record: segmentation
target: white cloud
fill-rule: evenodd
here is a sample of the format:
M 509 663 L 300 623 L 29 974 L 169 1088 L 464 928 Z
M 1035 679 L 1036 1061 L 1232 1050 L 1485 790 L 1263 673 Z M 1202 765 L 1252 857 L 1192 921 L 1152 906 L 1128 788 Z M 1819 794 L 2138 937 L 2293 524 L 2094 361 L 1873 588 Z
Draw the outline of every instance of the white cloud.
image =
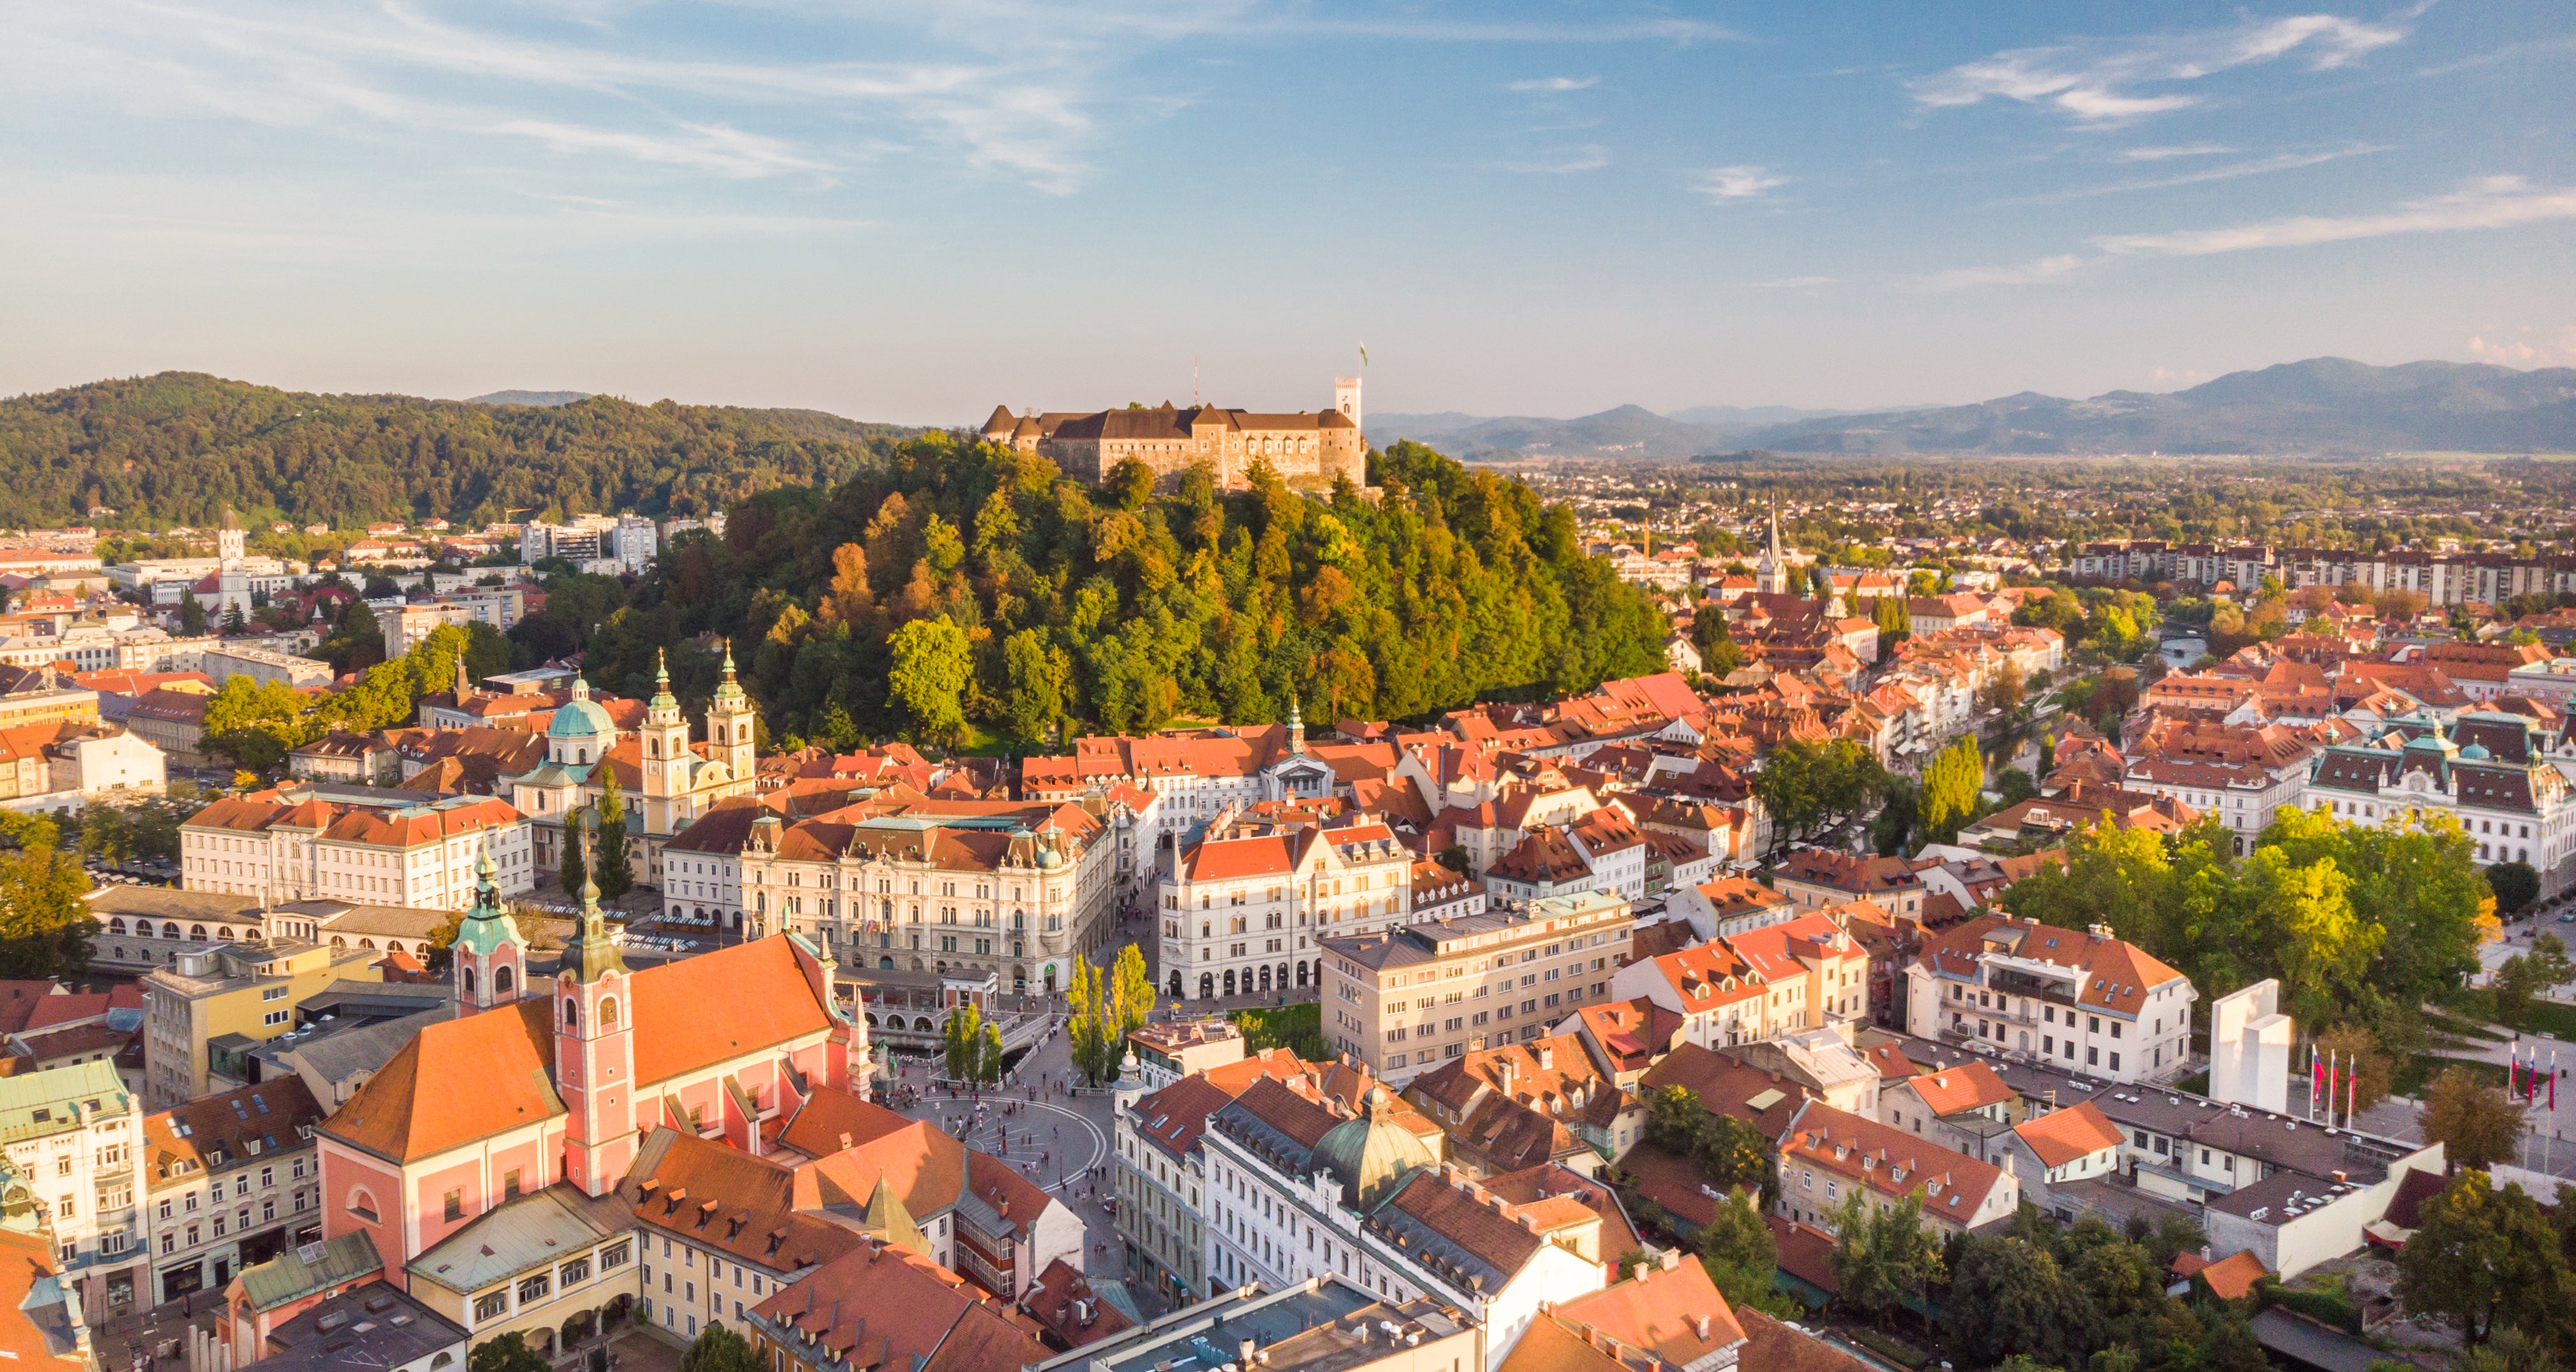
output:
M 2002 203 L 2047 203 L 2102 195 L 2185 186 L 2304 168 L 2347 157 L 2389 151 L 2389 145 L 2356 145 L 2345 148 L 2284 153 L 2156 177 L 2135 179 L 2016 198 Z
M 1770 191 L 1788 183 L 1790 178 L 1775 174 L 1767 167 L 1755 165 L 1735 165 L 1710 169 L 1699 180 L 1695 188 L 1714 204 L 1761 198 Z
M 2045 282 L 2077 270 L 2089 264 L 2089 259 L 2077 254 L 2060 254 L 2013 266 L 1952 269 L 1923 278 L 1921 284 L 1931 290 L 1944 291 L 1989 285 L 2024 285 Z
M 2149 146 L 2127 149 L 2118 154 L 2121 160 L 2136 162 L 2141 161 L 2160 161 L 2178 158 L 2229 154 L 2238 150 L 2230 146 L 2212 142 L 2198 142 L 2193 144 Z
M 1580 77 L 1555 76 L 1510 82 L 1506 89 L 1521 93 L 1560 93 L 1584 90 L 1597 86 L 1599 77 Z
M 1609 165 L 1611 159 L 1607 147 L 1595 144 L 1586 144 L 1555 150 L 1556 155 L 1542 162 L 1508 164 L 1508 169 L 1518 172 L 1549 174 L 1569 174 L 1595 170 Z
M 2157 384 L 2180 388 L 2195 385 L 2210 379 L 2210 373 L 2194 369 L 2157 366 L 2152 373 L 2152 380 Z
M 2534 189 L 2519 175 L 2483 178 L 2455 193 L 2411 202 L 2386 212 L 2346 216 L 2294 216 L 2223 228 L 2105 236 L 2093 240 L 2094 246 L 2110 255 L 2199 256 L 2267 248 L 2303 246 L 2408 234 L 2504 228 L 2545 221 L 2576 218 L 2576 188 Z
M 2528 328 L 2519 331 L 2518 336 L 2490 341 L 2482 336 L 2472 336 L 2467 347 L 2472 356 L 2483 362 L 2526 369 L 2576 366 L 2576 325 L 2567 325 L 2552 331 L 2543 330 L 2536 341 Z
M 2391 211 L 2347 216 L 2293 216 L 2222 228 L 2097 236 L 2090 241 L 2096 255 L 2060 254 L 2012 267 L 1951 269 L 1922 279 L 1923 284 L 1939 291 L 1987 285 L 2034 284 L 2109 260 L 2124 257 L 2198 257 L 2253 250 L 2316 245 L 2402 235 L 2515 227 L 2576 218 L 2576 188 L 2535 188 L 2519 175 L 2482 177 L 2453 193 L 2404 203 Z
M 2052 46 L 2005 50 L 1910 83 L 1917 107 L 1928 110 L 1971 106 L 1993 97 L 2049 108 L 2086 127 L 2114 126 L 2202 104 L 2204 97 L 2187 91 L 2152 90 L 2302 53 L 2312 71 L 2342 67 L 2369 51 L 2404 40 L 2408 31 L 2401 26 L 2312 14 L 2203 30 L 2079 41 Z

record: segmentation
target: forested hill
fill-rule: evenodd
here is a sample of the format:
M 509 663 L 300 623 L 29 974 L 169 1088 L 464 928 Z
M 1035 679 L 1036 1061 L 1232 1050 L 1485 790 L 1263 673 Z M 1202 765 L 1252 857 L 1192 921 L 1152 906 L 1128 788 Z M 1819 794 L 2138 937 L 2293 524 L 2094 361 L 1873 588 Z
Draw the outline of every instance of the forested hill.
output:
M 589 640 L 588 676 L 624 696 L 650 691 L 655 651 L 706 633 L 734 636 L 738 659 L 772 733 L 846 745 L 865 737 L 1034 744 L 1058 730 L 1142 731 L 1193 718 L 1251 724 L 1285 718 L 1293 694 L 1309 720 L 1406 718 L 1488 697 L 1580 690 L 1606 677 L 1661 671 L 1666 623 L 1641 592 L 1580 551 L 1569 510 L 1542 504 L 1526 487 L 1404 442 L 1370 458 L 1374 505 L 1346 486 L 1321 502 L 1267 481 L 1254 491 L 1221 495 L 1202 474 L 1159 496 L 1139 484 L 1096 490 L 1061 476 L 1047 460 L 941 433 L 894 446 L 885 462 L 834 488 L 780 487 L 733 506 L 725 541 L 685 540 Z M 707 654 L 688 648 L 671 658 L 684 694 L 702 698 L 713 674 Z
M 211 524 L 229 504 L 249 518 L 350 525 L 374 519 L 446 518 L 466 528 L 515 515 L 632 510 L 659 516 L 702 513 L 777 485 L 842 482 L 912 429 L 858 423 L 822 412 L 635 403 L 599 395 L 548 408 L 376 396 L 300 394 L 190 373 L 167 373 L 0 400 L 0 528 L 82 521 L 92 506 L 113 508 L 120 524 Z

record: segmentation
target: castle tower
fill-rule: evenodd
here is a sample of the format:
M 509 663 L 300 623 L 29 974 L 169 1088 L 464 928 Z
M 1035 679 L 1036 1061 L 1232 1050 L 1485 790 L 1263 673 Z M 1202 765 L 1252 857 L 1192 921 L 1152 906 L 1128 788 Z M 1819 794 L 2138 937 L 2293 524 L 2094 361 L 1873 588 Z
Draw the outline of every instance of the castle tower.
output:
M 1362 427 L 1361 378 L 1357 377 L 1334 378 L 1334 408 L 1350 420 L 1355 427 Z
M 223 515 L 217 538 L 217 550 L 219 562 L 226 567 L 236 566 L 244 560 L 246 553 L 246 535 L 235 511 L 227 505 Z
M 738 682 L 728 639 L 723 660 L 721 682 L 709 707 L 707 729 L 709 742 L 716 748 L 732 779 L 738 780 L 753 776 L 755 724 L 753 707 Z
M 554 991 L 556 1085 L 566 1111 L 565 1178 L 594 1197 L 606 1194 L 632 1165 L 637 1145 L 633 1089 L 633 1003 L 629 973 L 600 913 L 596 883 L 584 880 L 578 933 L 563 951 Z M 585 832 L 585 868 L 590 862 Z
M 450 953 L 454 964 L 456 1013 L 461 1017 L 518 1000 L 525 982 L 525 942 L 500 897 L 494 878 L 495 868 L 487 846 L 476 865 L 477 883 L 474 902 L 463 917 Z

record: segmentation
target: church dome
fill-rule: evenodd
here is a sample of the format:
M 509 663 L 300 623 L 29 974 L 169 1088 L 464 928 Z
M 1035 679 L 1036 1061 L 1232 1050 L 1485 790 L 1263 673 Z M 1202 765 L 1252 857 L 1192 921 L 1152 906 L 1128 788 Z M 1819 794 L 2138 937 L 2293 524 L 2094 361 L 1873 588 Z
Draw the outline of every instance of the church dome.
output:
M 2481 744 L 2471 743 L 2461 749 L 2458 755 L 2462 761 L 2478 761 L 2487 760 L 2491 755 L 2490 751 Z
M 1400 1188 L 1416 1170 L 1437 1165 L 1427 1146 L 1411 1131 L 1394 1120 L 1386 1090 L 1382 1087 L 1370 1091 L 1363 1116 L 1337 1124 L 1318 1141 L 1311 1155 L 1316 1168 L 1329 1171 L 1342 1182 L 1343 1203 L 1365 1213 Z
M 616 733 L 614 722 L 605 709 L 589 699 L 586 681 L 576 675 L 573 685 L 571 700 L 556 710 L 548 728 L 548 736 L 552 739 L 587 739 Z

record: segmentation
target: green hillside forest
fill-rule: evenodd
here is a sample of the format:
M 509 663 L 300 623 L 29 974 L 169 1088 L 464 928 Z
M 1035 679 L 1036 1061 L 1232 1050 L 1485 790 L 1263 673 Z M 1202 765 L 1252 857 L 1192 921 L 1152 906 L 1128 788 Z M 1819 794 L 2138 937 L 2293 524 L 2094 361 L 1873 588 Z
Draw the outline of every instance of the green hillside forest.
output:
M 844 482 L 910 430 L 862 424 L 819 412 L 635 403 L 597 396 L 558 406 L 499 406 L 408 397 L 301 394 L 175 371 L 0 400 L 0 527 L 38 527 L 83 521 L 94 506 L 114 509 L 121 527 L 209 526 L 229 504 L 247 517 L 352 526 L 372 520 L 441 517 L 468 528 L 493 520 L 628 509 L 656 516 L 700 514 L 772 486 Z
M 1660 671 L 1667 624 L 1642 593 L 1581 552 L 1569 510 L 1542 504 L 1526 487 L 1405 442 L 1370 457 L 1374 504 L 1344 482 L 1324 501 L 1293 492 L 1262 470 L 1252 491 L 1223 494 L 1201 473 L 1160 494 L 1138 467 L 1097 490 L 1062 476 L 1046 459 L 934 432 L 891 446 L 884 460 L 833 486 L 780 486 L 734 504 L 724 540 L 690 533 L 585 638 L 592 681 L 625 695 L 648 693 L 656 651 L 710 633 L 734 637 L 745 677 L 773 734 L 841 745 L 888 737 L 1022 747 L 1080 730 L 1141 731 L 1184 720 L 1280 721 L 1295 698 L 1309 719 L 1415 717 L 1476 700 L 1583 689 L 1607 677 Z M 704 699 L 713 663 L 695 649 L 672 655 L 684 694 Z

